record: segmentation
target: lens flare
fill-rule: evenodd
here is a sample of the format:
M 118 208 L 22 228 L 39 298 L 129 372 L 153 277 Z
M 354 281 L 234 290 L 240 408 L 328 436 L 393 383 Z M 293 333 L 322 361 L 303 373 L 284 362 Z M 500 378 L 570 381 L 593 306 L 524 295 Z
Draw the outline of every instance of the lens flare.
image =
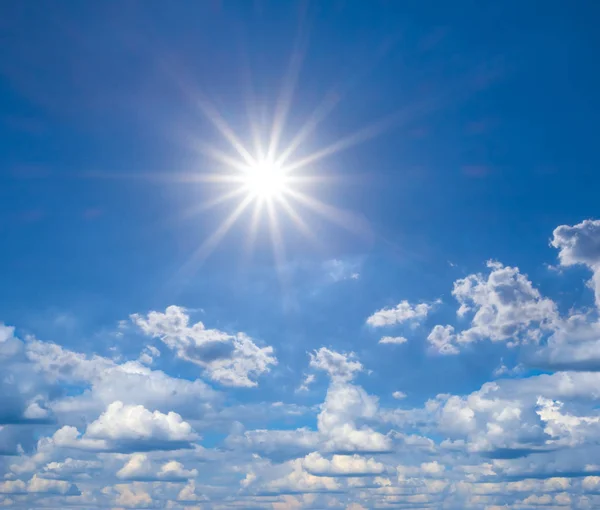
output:
M 251 166 L 249 166 L 243 178 L 247 192 L 254 198 L 262 200 L 269 200 L 281 198 L 287 189 L 287 184 L 288 180 L 284 169 L 275 163 L 268 160 L 262 160 Z

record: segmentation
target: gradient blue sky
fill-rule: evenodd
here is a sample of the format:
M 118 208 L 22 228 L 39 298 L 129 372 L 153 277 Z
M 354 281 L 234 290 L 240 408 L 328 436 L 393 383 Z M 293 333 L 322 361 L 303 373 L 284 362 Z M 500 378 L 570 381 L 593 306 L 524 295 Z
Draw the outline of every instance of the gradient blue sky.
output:
M 600 508 L 600 391 L 600 253 L 598 124 L 600 77 L 595 61 L 600 42 L 595 25 L 600 9 L 594 2 L 576 2 L 210 1 L 193 2 L 3 2 L 0 13 L 0 504 L 12 508 L 322 509 L 421 508 L 463 509 Z M 278 157 L 304 128 L 307 133 L 287 164 L 322 154 L 294 172 L 305 180 L 289 186 L 307 200 L 287 199 L 305 225 L 304 231 L 276 199 L 270 221 L 264 206 L 252 237 L 254 199 L 217 244 L 209 239 L 247 195 L 213 203 L 237 185 L 209 180 L 237 171 L 213 157 L 216 150 L 240 161 L 241 156 L 222 133 L 226 125 L 255 159 L 252 125 L 265 145 L 273 140 L 274 125 L 281 127 Z

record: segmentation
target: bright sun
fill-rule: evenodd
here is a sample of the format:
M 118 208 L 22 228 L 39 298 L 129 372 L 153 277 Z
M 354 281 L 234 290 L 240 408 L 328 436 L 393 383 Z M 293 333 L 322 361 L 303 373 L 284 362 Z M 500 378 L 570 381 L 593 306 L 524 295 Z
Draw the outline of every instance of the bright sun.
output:
M 260 160 L 248 168 L 243 178 L 245 187 L 250 195 L 257 199 L 264 200 L 269 200 L 281 198 L 287 187 L 287 178 L 286 173 L 282 167 L 271 161 L 267 160 Z

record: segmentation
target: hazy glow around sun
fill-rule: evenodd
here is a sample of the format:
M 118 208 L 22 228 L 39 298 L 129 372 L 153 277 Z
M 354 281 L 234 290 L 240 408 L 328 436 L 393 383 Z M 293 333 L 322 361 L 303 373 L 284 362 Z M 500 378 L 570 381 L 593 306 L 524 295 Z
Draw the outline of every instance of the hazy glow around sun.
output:
M 283 168 L 272 161 L 266 159 L 257 161 L 254 165 L 249 166 L 243 178 L 244 185 L 251 196 L 258 199 L 267 200 L 281 198 L 286 190 L 288 180 L 285 172 Z

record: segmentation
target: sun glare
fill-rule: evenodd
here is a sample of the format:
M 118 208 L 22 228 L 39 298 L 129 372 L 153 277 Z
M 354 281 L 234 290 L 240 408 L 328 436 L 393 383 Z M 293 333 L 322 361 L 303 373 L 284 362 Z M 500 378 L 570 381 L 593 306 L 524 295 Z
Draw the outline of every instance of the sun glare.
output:
M 262 160 L 249 167 L 244 177 L 244 184 L 251 196 L 258 199 L 267 200 L 281 198 L 286 188 L 287 179 L 284 169 L 274 162 L 267 160 Z

